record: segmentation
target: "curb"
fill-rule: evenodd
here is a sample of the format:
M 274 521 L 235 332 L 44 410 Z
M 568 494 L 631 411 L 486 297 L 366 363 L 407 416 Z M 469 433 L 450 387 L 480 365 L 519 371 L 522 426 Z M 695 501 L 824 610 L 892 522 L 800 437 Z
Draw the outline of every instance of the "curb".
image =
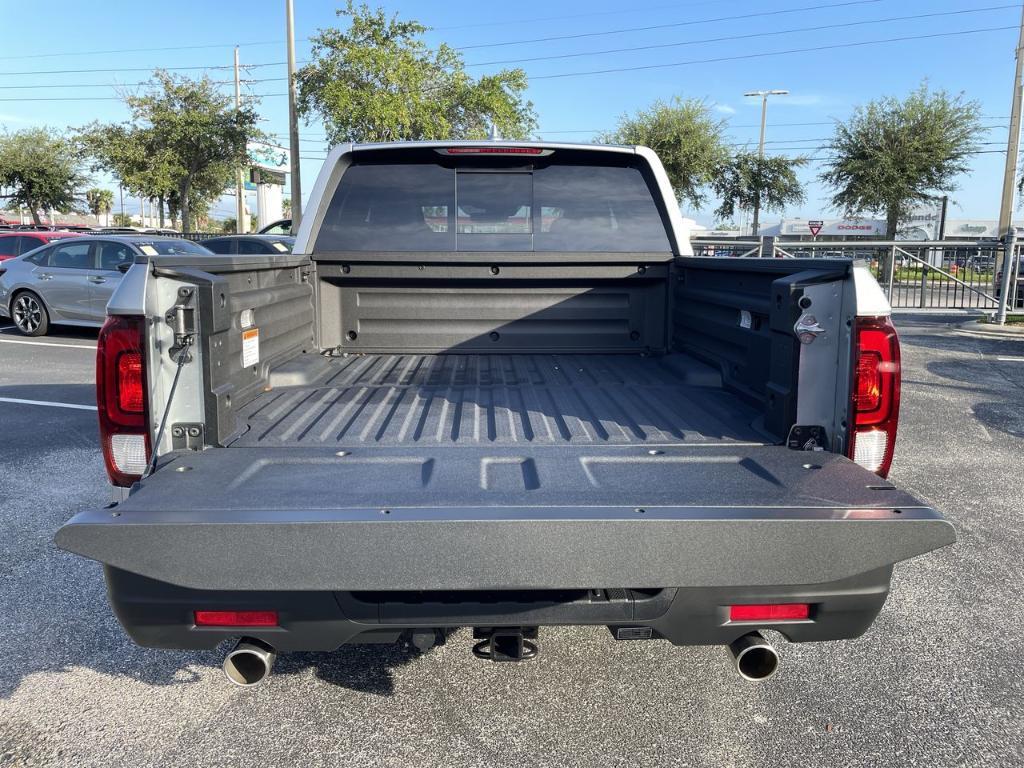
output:
M 970 320 L 956 324 L 957 330 L 986 334 L 1003 337 L 1013 337 L 1024 338 L 1024 324 L 1018 324 L 1001 326 L 988 323 L 982 323 L 975 320 Z

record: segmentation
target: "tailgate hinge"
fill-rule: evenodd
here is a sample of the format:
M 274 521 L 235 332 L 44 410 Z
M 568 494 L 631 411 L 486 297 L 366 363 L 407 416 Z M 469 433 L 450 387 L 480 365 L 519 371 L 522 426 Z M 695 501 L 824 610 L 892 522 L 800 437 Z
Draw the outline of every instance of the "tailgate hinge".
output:
M 827 433 L 824 427 L 816 425 L 794 425 L 790 430 L 787 442 L 787 447 L 794 450 L 807 451 L 821 451 L 826 450 L 827 443 Z
M 171 426 L 172 449 L 177 450 L 185 450 L 200 451 L 204 448 L 205 425 L 201 423 L 177 423 Z

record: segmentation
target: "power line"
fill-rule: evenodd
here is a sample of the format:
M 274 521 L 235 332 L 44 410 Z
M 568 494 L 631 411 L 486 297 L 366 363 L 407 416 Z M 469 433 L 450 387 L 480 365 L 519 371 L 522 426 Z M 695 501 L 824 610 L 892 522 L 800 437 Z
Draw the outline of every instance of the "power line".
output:
M 803 53 L 808 53 L 916 40 L 933 39 L 1008 30 L 1019 28 L 1014 25 L 918 35 L 844 43 L 837 43 L 811 47 L 711 58 L 707 58 L 678 62 L 560 73 L 528 77 L 530 81 L 543 80 L 668 68 L 732 61 L 746 60 Z M 13 98 L 0 98 L 0 101 L 98 101 L 119 100 L 118 97 L 54 97 L 48 98 L 34 97 L 25 99 Z M 284 97 L 288 93 L 270 93 L 268 94 L 253 94 L 258 98 Z M 68 70 L 65 72 L 98 71 L 139 71 L 127 69 L 125 70 Z M 276 65 L 277 63 L 248 65 L 247 69 L 251 68 Z M 201 67 L 188 67 L 176 69 L 205 69 Z M 45 73 L 52 74 L 63 72 L 54 70 Z M 279 79 L 269 77 L 265 82 Z M 217 67 L 217 69 L 225 69 L 230 67 Z
M 0 56 L 0 60 L 56 58 L 63 57 L 175 51 L 242 47 L 251 47 L 284 44 L 283 39 L 273 41 L 254 41 L 243 43 L 226 43 L 157 47 L 112 49 L 83 51 L 68 51 Z M 611 15 L 648 10 L 680 9 L 678 3 L 645 8 L 544 17 L 515 20 L 523 23 L 578 18 L 588 18 L 601 15 Z M 624 32 L 663 28 L 694 23 L 709 23 L 715 20 L 708 20 L 622 30 L 614 30 L 588 34 L 587 36 L 616 34 Z M 487 26 L 493 26 L 496 22 L 492 21 L 465 25 L 430 28 L 431 31 L 438 31 Z M 462 49 L 512 45 L 516 43 L 511 42 L 468 46 Z M 694 3 L 681 7 L 686 8 L 717 4 L 715 0 L 708 2 Z M 860 4 L 854 1 L 825 7 Z M 881 2 L 885 0 L 859 0 L 860 3 Z M 313 38 L 300 38 L 306 43 Z M 13 75 L 38 73 L 6 73 Z M 766 14 L 747 14 L 752 17 Z M 778 13 L 789 13 L 794 11 L 778 11 Z M 503 19 L 501 23 L 507 23 L 508 19 Z M 566 36 L 566 40 L 577 36 Z M 67 71 L 54 72 L 65 74 Z M 96 71 L 94 70 L 75 70 L 79 71 Z M 744 18 L 745 16 L 727 18 Z M 204 69 L 213 67 L 199 67 Z
M 121 96 L 97 97 L 84 96 L 82 97 L 24 97 L 10 98 L 6 97 L 0 98 L 0 102 L 57 102 L 80 101 L 124 101 Z M 260 99 L 268 97 L 286 96 L 286 93 L 277 93 L 275 94 L 251 94 L 252 98 Z
M 801 53 L 807 53 L 880 44 L 966 35 L 971 34 L 1018 29 L 1018 25 L 1014 25 L 920 35 L 835 44 L 796 49 L 693 60 L 671 63 L 562 73 L 530 77 L 530 81 L 593 75 L 677 67 L 692 65 L 754 59 Z
M 140 81 L 142 82 L 120 83 L 60 84 L 4 85 L 0 85 L 0 90 L 20 89 L 21 90 L 63 88 L 103 88 L 136 87 L 151 85 L 152 81 Z M 242 80 L 242 84 L 249 84 L 276 81 L 277 77 L 270 79 L 262 79 Z M 209 84 L 218 85 L 233 85 L 234 80 L 211 80 Z
M 466 64 L 467 67 L 473 67 L 555 60 L 660 49 L 784 35 L 789 34 L 838 29 L 883 23 L 970 14 L 1021 7 L 1018 3 L 971 9 L 901 16 L 805 27 L 783 30 L 689 40 L 677 42 L 583 52 L 550 55 L 516 59 L 496 60 Z
M 0 60 L 19 59 L 31 59 L 78 56 L 101 55 L 144 52 L 142 53 L 187 50 L 193 50 L 223 48 L 232 48 L 236 46 L 256 46 L 276 44 L 284 44 L 283 40 L 277 41 L 260 41 L 245 43 L 230 43 L 160 47 L 155 47 L 120 49 L 47 53 L 0 56 Z
M 233 69 L 233 65 L 208 65 L 206 66 L 149 67 L 123 68 L 101 68 L 79 69 L 45 70 L 14 72 L 0 72 L 0 77 L 15 76 L 61 74 L 106 73 L 133 72 L 152 72 L 157 69 L 168 71 L 223 70 Z M 249 67 L 264 66 L 270 66 L 268 65 L 249 65 Z
M 810 6 L 801 8 L 759 12 L 737 16 L 721 17 L 714 19 L 696 20 L 666 25 L 657 25 L 574 35 L 555 36 L 527 41 L 514 41 L 502 43 L 482 44 L 465 47 L 459 50 L 493 47 L 532 42 L 549 41 L 590 36 L 604 35 L 707 23 L 719 21 L 784 14 L 804 11 L 883 2 L 886 0 L 850 0 L 839 4 Z M 41 70 L 0 73 L 0 76 L 17 76 L 63 74 L 140 72 L 151 72 L 155 69 L 170 71 L 225 70 L 231 69 L 233 65 L 205 65 L 199 66 L 112 68 L 100 68 Z M 719 42 L 761 36 L 859 25 L 882 22 L 978 12 L 1015 7 L 1015 5 L 1006 5 L 960 11 L 899 17 L 863 22 L 849 22 L 842 24 L 813 27 L 777 32 L 706 39 L 700 42 Z M 531 59 L 509 60 L 502 62 L 483 62 L 466 66 L 482 66 L 486 64 L 549 59 L 635 50 L 641 50 L 692 44 L 696 41 L 684 41 L 679 43 L 619 49 L 581 54 L 571 54 Z M 242 69 L 248 70 L 286 65 L 285 61 L 274 61 L 242 65 Z M 537 76 L 531 79 L 543 79 L 594 73 L 567 73 L 555 75 Z M 973 32 L 1002 30 L 1006 27 L 993 28 L 965 31 L 950 34 L 967 34 Z M 927 38 L 932 36 L 926 35 L 892 39 L 896 41 Z M 678 64 L 652 65 L 640 69 L 662 66 L 680 66 L 685 63 Z M 799 52 L 828 49 L 827 47 L 797 50 Z M 284 81 L 288 78 L 269 78 L 261 81 Z M 616 71 L 630 71 L 633 67 L 621 70 L 603 70 L 597 73 Z M 300 60 L 299 64 L 310 63 L 310 60 Z M 861 45 L 868 43 L 846 44 L 846 46 Z M 719 58 L 708 61 L 732 60 Z M 762 55 L 780 55 L 778 54 L 758 54 Z
M 626 28 L 605 31 L 553 36 L 520 40 L 481 44 L 457 47 L 456 50 L 469 50 L 572 39 L 576 39 L 672 28 L 746 19 L 789 14 L 816 10 L 873 4 L 887 0 L 846 0 L 845 2 L 750 13 L 666 24 Z
M 719 4 L 720 0 L 706 0 L 708 1 L 682 5 L 675 3 L 667 5 L 651 6 L 639 8 L 629 8 L 610 11 L 602 11 L 555 16 L 526 18 L 515 18 L 511 19 L 507 17 L 497 20 L 460 25 L 437 27 L 432 27 L 431 31 L 443 31 L 485 27 L 492 27 L 496 24 L 521 23 L 527 23 L 563 20 L 579 18 L 591 18 L 597 16 L 632 14 L 654 10 L 683 10 L 700 6 L 713 5 Z

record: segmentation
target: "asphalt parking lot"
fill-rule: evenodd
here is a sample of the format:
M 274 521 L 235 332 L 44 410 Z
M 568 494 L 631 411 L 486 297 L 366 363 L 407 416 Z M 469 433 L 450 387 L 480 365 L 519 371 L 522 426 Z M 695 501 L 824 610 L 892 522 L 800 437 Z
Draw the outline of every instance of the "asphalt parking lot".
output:
M 97 442 L 92 382 L 94 331 L 65 330 L 31 342 L 0 328 L 0 765 L 150 766 L 161 765 L 432 765 L 953 766 L 1018 766 L 1024 763 L 1024 685 L 1020 661 L 1024 592 L 1024 339 L 958 331 L 959 317 L 899 315 L 904 357 L 904 401 L 893 480 L 945 512 L 958 528 L 960 543 L 898 567 L 888 604 L 869 633 L 856 641 L 806 646 L 779 644 L 783 670 L 768 682 L 753 685 L 736 677 L 722 648 L 675 648 L 663 643 L 616 643 L 604 629 L 566 629 L 543 633 L 540 658 L 532 662 L 499 666 L 474 659 L 465 630 L 423 656 L 399 646 L 366 646 L 330 653 L 282 656 L 266 685 L 242 691 L 223 679 L 220 654 L 138 649 L 126 638 L 107 606 L 99 565 L 56 550 L 51 535 L 73 512 L 107 502 L 109 495 Z

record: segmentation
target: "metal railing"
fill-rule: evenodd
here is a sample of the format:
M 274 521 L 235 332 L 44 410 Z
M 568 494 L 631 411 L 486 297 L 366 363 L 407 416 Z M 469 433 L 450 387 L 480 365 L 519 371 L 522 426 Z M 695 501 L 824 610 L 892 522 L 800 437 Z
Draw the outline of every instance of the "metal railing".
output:
M 1002 266 L 1006 256 L 1006 246 L 998 240 L 950 241 L 787 241 L 773 238 L 733 240 L 716 238 L 691 240 L 696 256 L 803 258 L 846 258 L 866 262 L 894 308 L 932 308 L 998 310 L 1001 290 Z M 1017 242 L 1012 249 L 1007 308 L 1010 313 L 1020 313 L 1024 307 L 1024 278 L 1020 267 L 1023 245 Z

